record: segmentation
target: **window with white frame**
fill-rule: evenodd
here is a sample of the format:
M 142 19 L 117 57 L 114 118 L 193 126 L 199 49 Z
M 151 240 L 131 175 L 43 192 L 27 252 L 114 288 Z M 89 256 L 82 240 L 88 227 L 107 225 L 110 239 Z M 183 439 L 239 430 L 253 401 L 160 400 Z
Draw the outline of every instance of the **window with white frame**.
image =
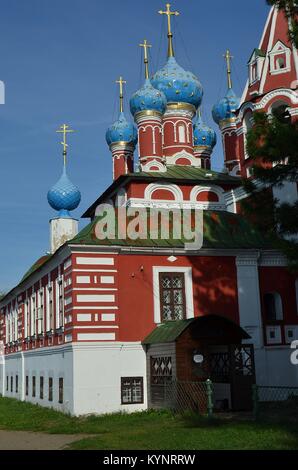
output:
M 282 300 L 280 294 L 276 292 L 269 292 L 271 293 L 266 293 L 264 296 L 265 319 L 267 323 L 283 320 L 283 315 Z
M 31 336 L 34 336 L 36 333 L 36 296 L 34 293 L 31 297 L 31 332 Z
M 281 339 L 281 330 L 280 326 L 269 326 L 267 327 L 266 328 L 266 336 L 267 344 L 279 344 L 282 342 Z
M 280 41 L 277 42 L 269 54 L 270 72 L 272 74 L 278 74 L 288 72 L 291 70 L 291 50 L 284 44 Z
M 286 325 L 284 331 L 285 329 L 285 340 L 287 344 L 291 344 L 293 340 L 298 340 L 298 325 Z
M 29 335 L 30 337 L 30 327 L 29 310 L 29 302 L 30 301 L 26 300 L 24 306 L 24 336 L 26 339 Z
M 180 124 L 178 127 L 178 132 L 179 142 L 181 143 L 185 143 L 186 141 L 186 135 L 185 126 L 184 124 Z
M 54 318 L 53 299 L 53 289 L 52 282 L 49 283 L 47 287 L 47 301 L 46 320 L 46 327 L 47 331 L 53 330 L 54 328 Z
M 62 278 L 58 278 L 56 282 L 56 328 L 61 328 L 64 324 L 64 309 L 63 288 L 63 282 Z
M 14 336 L 13 340 L 16 341 L 18 340 L 18 306 L 16 303 L 15 306 L 13 313 L 14 321 Z
M 244 150 L 245 155 L 245 159 L 249 158 L 249 155 L 247 151 L 247 133 L 252 129 L 253 125 L 253 114 L 251 110 L 248 110 L 245 114 L 243 119 L 244 135 L 244 144 L 245 148 Z
M 154 308 L 154 322 L 158 324 L 165 320 L 167 316 L 168 319 L 176 317 L 176 319 L 181 317 L 186 318 L 194 318 L 193 292 L 192 267 L 153 266 L 153 286 Z M 164 279 L 163 286 L 161 282 L 162 278 L 160 275 L 163 274 L 182 274 L 183 278 L 178 281 L 179 288 L 174 289 L 176 282 L 170 281 L 170 289 L 165 288 L 168 284 Z M 166 291 L 168 290 L 172 292 L 168 295 Z M 180 286 L 184 284 L 184 288 Z M 174 290 L 179 292 L 174 293 Z
M 160 295 L 161 317 L 162 321 L 176 320 L 180 320 L 186 318 L 185 286 L 184 273 L 167 272 L 163 272 L 159 274 Z
M 39 292 L 39 296 L 38 315 L 37 321 L 38 325 L 38 334 L 42 334 L 44 331 L 44 290 L 42 287 Z

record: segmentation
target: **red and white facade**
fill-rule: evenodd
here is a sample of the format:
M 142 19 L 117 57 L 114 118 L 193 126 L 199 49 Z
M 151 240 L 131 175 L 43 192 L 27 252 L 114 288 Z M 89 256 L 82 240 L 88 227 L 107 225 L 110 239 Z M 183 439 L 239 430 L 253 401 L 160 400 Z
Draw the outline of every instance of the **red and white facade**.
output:
M 190 253 L 180 248 L 123 246 L 85 243 L 74 244 L 70 241 L 63 245 L 50 257 L 42 259 L 32 272 L 4 297 L 0 304 L 0 339 L 3 343 L 4 355 L 0 361 L 0 391 L 2 395 L 53 407 L 73 414 L 102 413 L 124 410 L 133 411 L 147 408 L 147 381 L 146 348 L 141 344 L 145 337 L 162 322 L 160 273 L 179 273 L 183 275 L 185 318 L 215 314 L 230 319 L 248 332 L 254 345 L 257 383 L 264 385 L 281 385 L 298 386 L 298 367 L 290 363 L 290 343 L 298 337 L 298 279 L 287 270 L 285 257 L 272 250 L 230 248 L 202 249 Z M 140 113 L 136 118 L 139 140 L 139 159 L 144 175 L 133 172 L 132 151 L 120 143 L 112 148 L 115 181 L 84 215 L 93 219 L 101 203 L 112 201 L 119 207 L 194 208 L 237 213 L 239 201 L 245 196 L 239 178 L 224 178 L 207 171 L 201 179 L 170 177 L 171 169 L 200 168 L 200 160 L 194 151 L 192 121 L 195 112 L 191 105 L 169 104 L 163 116 L 156 113 Z M 290 45 L 286 35 L 286 24 L 282 14 L 272 9 L 259 47 L 266 55 L 251 57 L 249 64 L 249 79 L 236 121 L 222 128 L 225 164 L 233 176 L 246 176 L 251 163 L 245 154 L 245 131 L 249 126 L 252 111 L 259 108 L 269 111 L 276 102 L 286 103 L 293 120 L 298 112 L 297 80 L 298 64 L 297 51 Z M 121 378 L 142 378 L 142 399 L 130 404 L 122 403 Z M 165 172 L 165 178 L 155 177 L 156 172 Z M 297 187 L 291 190 L 291 197 L 297 197 Z
M 263 111 L 269 114 L 275 108 L 280 108 L 289 113 L 292 121 L 296 121 L 298 114 L 298 51 L 290 41 L 288 35 L 288 23 L 282 11 L 272 8 L 268 16 L 261 40 L 257 48 L 253 50 L 248 62 L 248 80 L 241 99 L 241 105 L 234 120 L 224 122 L 221 128 L 225 162 L 226 167 L 231 174 L 250 178 L 250 168 L 253 163 L 246 151 L 246 133 L 252 126 L 252 112 L 257 111 Z

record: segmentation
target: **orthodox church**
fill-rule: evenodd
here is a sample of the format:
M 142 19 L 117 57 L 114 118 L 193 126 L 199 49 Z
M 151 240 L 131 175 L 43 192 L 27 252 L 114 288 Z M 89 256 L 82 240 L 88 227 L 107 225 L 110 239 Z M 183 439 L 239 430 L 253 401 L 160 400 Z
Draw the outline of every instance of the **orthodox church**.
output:
M 199 79 L 192 73 L 183 69 L 176 60 L 173 47 L 172 16 L 179 14 L 168 5 L 159 13 L 167 16 L 168 34 L 168 55 L 165 66 L 150 76 L 147 40 L 142 45 L 144 50 L 145 78 L 143 86 L 132 95 L 129 103 L 134 125 L 123 108 L 123 78 L 119 78 L 120 96 L 119 118 L 107 129 L 106 138 L 113 164 L 113 182 L 82 215 L 91 222 L 79 232 L 78 223 L 70 214 L 80 203 L 81 193 L 67 176 L 65 159 L 61 179 L 48 191 L 48 203 L 57 212 L 50 221 L 51 253 L 38 259 L 15 287 L 0 302 L 0 341 L 4 350 L 0 367 L 0 391 L 2 395 L 50 407 L 76 415 L 139 410 L 161 406 L 163 384 L 174 382 L 196 382 L 211 378 L 214 389 L 214 402 L 226 402 L 231 410 L 250 409 L 252 384 L 298 386 L 298 367 L 290 362 L 290 343 L 298 337 L 298 280 L 287 269 L 287 262 L 241 213 L 241 201 L 247 197 L 241 178 L 250 178 L 252 161 L 246 151 L 246 134 L 253 124 L 252 114 L 256 109 L 271 113 L 274 108 L 294 120 L 298 117 L 298 54 L 288 37 L 288 25 L 283 13 L 274 8 L 270 10 L 260 43 L 256 45 L 248 61 L 248 81 L 241 98 L 233 92 L 230 63 L 231 53 L 226 53 L 228 83 L 226 95 L 213 107 L 212 114 L 222 136 L 225 171 L 212 171 L 212 151 L 216 143 L 216 133 L 204 123 L 200 111 L 203 89 Z M 187 247 L 182 238 L 142 238 L 123 236 L 101 237 L 97 226 L 102 218 L 102 207 L 113 207 L 117 215 L 120 210 L 201 211 L 203 234 L 201 247 Z M 283 187 L 274 189 L 274 196 L 281 201 L 296 201 L 298 185 L 287 182 Z M 63 153 L 66 160 L 68 127 L 64 124 L 59 131 L 63 134 Z

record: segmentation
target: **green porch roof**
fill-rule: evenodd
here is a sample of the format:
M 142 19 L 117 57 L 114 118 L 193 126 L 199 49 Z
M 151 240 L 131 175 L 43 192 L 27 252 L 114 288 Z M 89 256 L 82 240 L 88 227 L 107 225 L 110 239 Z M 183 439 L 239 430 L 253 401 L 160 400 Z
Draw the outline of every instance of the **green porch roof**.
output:
M 144 344 L 152 344 L 172 342 L 176 340 L 181 334 L 196 318 L 191 318 L 193 319 L 183 320 L 170 321 L 162 323 L 155 328 L 142 342 Z
M 227 342 L 233 343 L 236 338 L 241 342 L 242 339 L 248 339 L 251 337 L 240 326 L 229 319 L 221 315 L 209 314 L 199 316 L 185 320 L 167 321 L 155 327 L 153 331 L 141 342 L 146 345 L 174 342 L 189 326 L 191 328 L 191 337 L 198 339 L 205 339 L 211 338 L 219 340 L 223 340 L 224 337 Z

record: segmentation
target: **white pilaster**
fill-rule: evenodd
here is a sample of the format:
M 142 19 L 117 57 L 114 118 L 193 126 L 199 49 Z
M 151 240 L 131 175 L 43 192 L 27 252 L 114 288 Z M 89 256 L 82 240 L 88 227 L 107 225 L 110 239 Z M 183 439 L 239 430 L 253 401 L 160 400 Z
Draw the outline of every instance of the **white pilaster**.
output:
M 78 220 L 70 217 L 64 217 L 66 218 L 59 217 L 61 218 L 55 218 L 50 220 L 50 249 L 53 254 L 61 246 L 67 241 L 72 239 L 78 232 Z
M 247 340 L 253 343 L 255 348 L 259 348 L 263 346 L 262 325 L 261 309 L 258 270 L 258 263 L 259 253 L 255 252 L 247 255 L 240 255 L 236 258 L 237 274 L 238 296 L 240 326 L 251 336 L 251 340 Z

